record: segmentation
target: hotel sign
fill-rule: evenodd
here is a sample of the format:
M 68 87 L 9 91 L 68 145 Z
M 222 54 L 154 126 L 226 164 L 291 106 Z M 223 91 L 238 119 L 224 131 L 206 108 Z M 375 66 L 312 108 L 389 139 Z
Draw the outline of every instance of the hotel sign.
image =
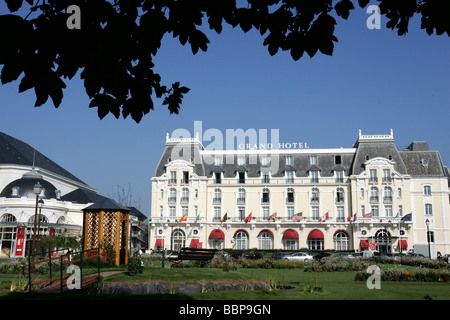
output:
M 305 142 L 293 142 L 291 143 L 270 143 L 250 144 L 246 144 L 242 143 L 237 146 L 241 150 L 268 150 L 289 149 L 309 149 L 309 145 Z

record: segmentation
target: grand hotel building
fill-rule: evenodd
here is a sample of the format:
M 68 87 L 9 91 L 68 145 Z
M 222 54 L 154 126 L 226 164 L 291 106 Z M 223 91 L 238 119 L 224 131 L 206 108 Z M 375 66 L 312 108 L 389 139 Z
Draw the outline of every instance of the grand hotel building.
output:
M 405 150 L 397 150 L 392 129 L 388 135 L 363 135 L 360 130 L 353 148 L 253 150 L 206 150 L 198 138 L 176 138 L 167 136 L 164 150 L 152 180 L 152 218 L 149 224 L 149 244 L 152 248 L 177 250 L 184 246 L 224 249 L 278 249 L 295 250 L 305 248 L 312 250 L 360 250 L 375 249 L 381 252 L 395 252 L 427 248 L 429 243 L 432 257 L 450 253 L 449 169 L 444 166 L 438 151 L 429 150 L 427 142 L 412 142 Z

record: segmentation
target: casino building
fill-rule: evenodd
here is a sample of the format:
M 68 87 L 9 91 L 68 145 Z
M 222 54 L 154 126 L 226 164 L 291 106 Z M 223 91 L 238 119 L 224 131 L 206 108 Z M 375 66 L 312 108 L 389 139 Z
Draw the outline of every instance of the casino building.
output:
M 151 221 L 149 225 L 149 246 L 154 249 L 166 249 L 177 250 L 184 246 L 224 249 L 277 249 L 296 250 L 304 248 L 311 250 L 352 250 L 359 251 L 373 249 L 383 253 L 425 249 L 428 256 L 428 243 L 432 257 L 450 253 L 449 169 L 444 166 L 438 151 L 429 150 L 427 142 L 413 142 L 403 150 L 397 150 L 393 133 L 378 135 L 363 135 L 361 129 L 352 148 L 306 149 L 235 150 L 207 150 L 198 138 L 184 138 L 166 137 L 165 148 L 152 179 L 152 198 Z
M 38 198 L 38 209 L 36 223 L 39 236 L 57 234 L 81 238 L 83 230 L 83 209 L 100 202 L 107 198 L 97 193 L 97 190 L 87 184 L 26 143 L 4 133 L 0 132 L 0 258 L 15 258 L 27 256 L 32 246 L 36 213 L 36 198 L 35 187 L 38 183 L 40 187 Z M 132 236 L 142 229 L 139 222 L 145 219 L 140 211 L 135 208 L 130 208 L 130 215 L 135 216 L 131 219 L 136 226 L 132 228 L 130 244 L 132 248 L 147 248 L 147 242 Z

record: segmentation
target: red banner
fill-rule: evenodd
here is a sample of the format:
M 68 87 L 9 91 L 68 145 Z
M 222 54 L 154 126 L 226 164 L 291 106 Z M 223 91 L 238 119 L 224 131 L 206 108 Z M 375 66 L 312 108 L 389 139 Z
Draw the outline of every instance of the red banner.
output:
M 25 233 L 25 228 L 21 227 L 22 228 L 17 228 L 16 247 L 15 252 L 15 256 L 24 256 L 24 251 Z

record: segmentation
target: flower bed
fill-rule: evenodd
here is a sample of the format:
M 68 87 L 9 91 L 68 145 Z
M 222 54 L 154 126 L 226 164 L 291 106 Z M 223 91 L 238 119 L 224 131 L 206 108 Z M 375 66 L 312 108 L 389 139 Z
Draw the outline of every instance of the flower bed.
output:
M 282 260 L 260 259 L 256 260 L 252 260 L 248 259 L 249 260 L 243 260 L 239 262 L 241 267 L 246 268 L 252 268 L 275 269 L 291 269 L 298 268 L 300 269 L 305 267 L 305 262 L 300 261 Z
M 405 268 L 387 268 L 381 270 L 381 281 L 408 281 L 431 282 L 450 282 L 450 270 L 441 270 L 437 271 L 432 269 L 420 267 L 416 268 L 411 271 L 407 271 Z M 366 281 L 372 274 L 364 271 L 360 271 L 355 274 L 355 281 Z

